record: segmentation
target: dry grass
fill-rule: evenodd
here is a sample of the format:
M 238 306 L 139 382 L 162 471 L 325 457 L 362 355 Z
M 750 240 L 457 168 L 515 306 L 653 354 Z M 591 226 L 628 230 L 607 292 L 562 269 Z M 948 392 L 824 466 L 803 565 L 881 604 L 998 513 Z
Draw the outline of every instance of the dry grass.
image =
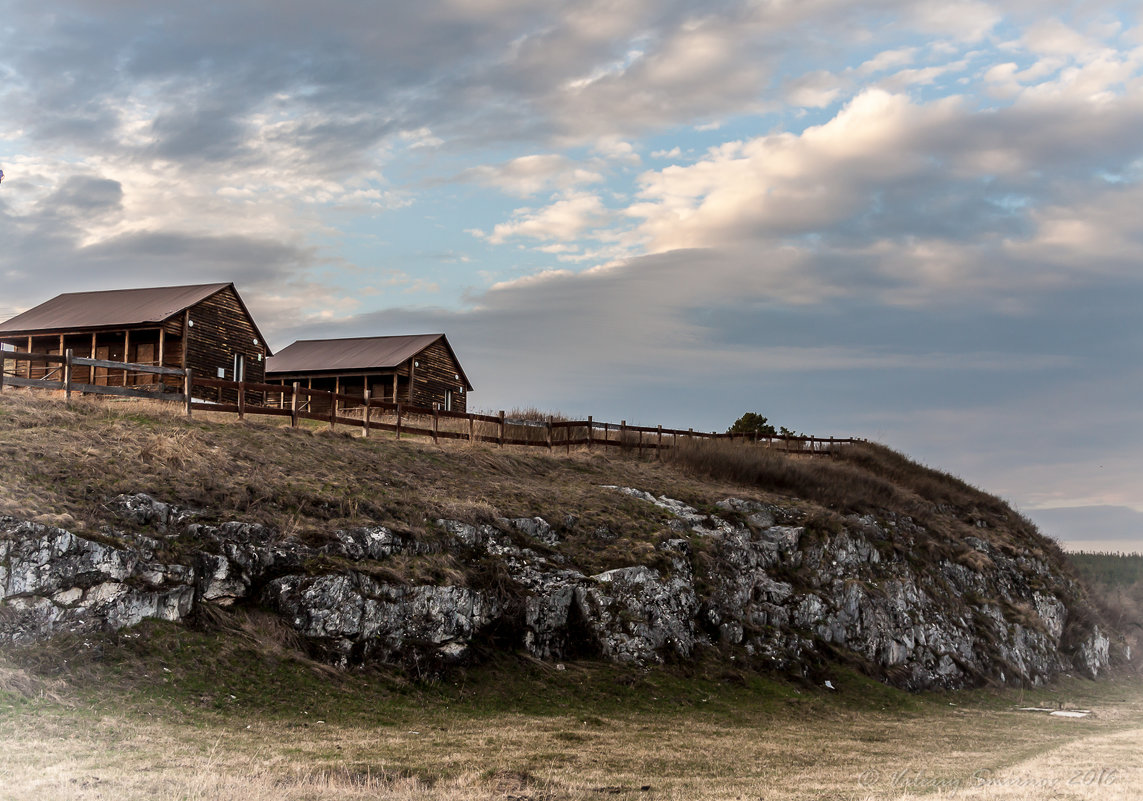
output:
M 1143 782 L 1143 693 L 1138 685 L 1075 686 L 1094 716 L 1075 720 L 1013 710 L 1018 696 L 973 695 L 931 699 L 920 710 L 902 713 L 865 708 L 857 711 L 808 691 L 776 708 L 676 712 L 665 697 L 662 711 L 594 714 L 582 707 L 563 714 L 487 713 L 439 701 L 422 703 L 416 713 L 403 708 L 381 726 L 321 719 L 300 707 L 287 718 L 234 714 L 224 716 L 148 714 L 96 705 L 78 709 L 43 703 L 0 711 L 0 799 L 290 799 L 347 799 L 540 799 L 574 801 L 607 797 L 693 801 L 839 799 L 910 799 L 935 796 L 1020 801 L 1049 798 L 1118 800 L 1140 797 Z

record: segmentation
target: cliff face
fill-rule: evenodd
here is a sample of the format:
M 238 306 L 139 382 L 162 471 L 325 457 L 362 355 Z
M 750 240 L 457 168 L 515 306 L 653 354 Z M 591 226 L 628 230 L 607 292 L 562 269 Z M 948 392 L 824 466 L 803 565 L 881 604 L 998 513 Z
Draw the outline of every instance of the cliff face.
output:
M 377 660 L 424 673 L 471 658 L 482 647 L 520 648 L 545 661 L 593 657 L 647 664 L 691 659 L 706 648 L 763 668 L 794 671 L 823 658 L 847 656 L 891 684 L 912 689 L 971 686 L 987 681 L 1037 684 L 1069 671 L 1096 678 L 1116 659 L 1115 646 L 1084 601 L 1082 589 L 1033 550 L 967 536 L 955 557 L 921 552 L 931 534 L 908 517 L 849 515 L 822 527 L 796 509 L 731 498 L 718 501 L 709 513 L 632 488 L 608 489 L 670 513 L 662 531 L 632 565 L 588 576 L 563 549 L 565 538 L 585 536 L 575 516 L 504 518 L 481 524 L 443 519 L 430 526 L 431 537 L 402 534 L 381 526 L 339 529 L 321 545 L 309 545 L 254 523 L 200 524 L 188 513 L 142 495 L 119 496 L 110 505 L 123 520 L 146 535 L 109 529 L 97 537 L 0 516 L 0 644 L 18 647 L 64 631 L 91 632 L 133 625 L 146 617 L 183 621 L 201 604 L 256 604 L 277 613 L 303 636 L 312 652 L 341 667 Z M 445 559 L 467 567 L 463 574 L 410 568 Z M 617 533 L 601 527 L 590 532 L 603 548 Z

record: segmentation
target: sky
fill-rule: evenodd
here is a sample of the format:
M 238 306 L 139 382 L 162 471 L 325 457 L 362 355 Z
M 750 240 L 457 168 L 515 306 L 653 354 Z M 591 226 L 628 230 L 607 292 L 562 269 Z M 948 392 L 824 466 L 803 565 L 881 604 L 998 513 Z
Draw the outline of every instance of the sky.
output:
M 0 320 L 64 292 L 233 280 L 275 350 L 300 338 L 446 332 L 475 387 L 469 406 L 487 410 L 527 407 L 638 424 L 722 431 L 747 410 L 803 433 L 872 438 L 1002 496 L 1068 547 L 1143 551 L 1143 271 L 1143 27 L 1138 3 L 1087 1 L 595 0 L 424 0 L 420 2 L 75 0 L 0 0 Z

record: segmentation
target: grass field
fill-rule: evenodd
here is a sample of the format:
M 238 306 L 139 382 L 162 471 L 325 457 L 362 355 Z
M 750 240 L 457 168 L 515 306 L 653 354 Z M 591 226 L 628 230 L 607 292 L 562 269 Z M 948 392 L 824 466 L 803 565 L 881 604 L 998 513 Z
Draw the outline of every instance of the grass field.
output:
M 546 801 L 597 799 L 911 799 L 1136 799 L 1143 793 L 1143 686 L 1137 676 L 1097 683 L 1070 679 L 1051 689 L 908 695 L 839 666 L 817 666 L 811 680 L 788 679 L 717 658 L 647 670 L 586 661 L 557 666 L 510 653 L 482 652 L 477 666 L 422 684 L 381 668 L 343 673 L 305 658 L 292 631 L 251 609 L 203 615 L 194 628 L 149 622 L 131 630 L 84 639 L 69 636 L 0 655 L 0 800 L 301 799 L 504 799 Z M 0 512 L 88 532 L 122 524 L 105 503 L 118 492 L 141 492 L 202 511 L 202 519 L 260 521 L 302 541 L 318 540 L 338 526 L 380 523 L 413 537 L 434 537 L 431 520 L 440 515 L 478 522 L 502 515 L 579 519 L 565 534 L 560 551 L 585 571 L 599 571 L 644 560 L 666 524 L 666 513 L 599 485 L 616 484 L 649 489 L 712 511 L 712 501 L 734 495 L 769 502 L 830 526 L 837 514 L 887 507 L 907 511 L 951 542 L 967 532 L 1003 546 L 1031 546 L 1062 567 L 1062 554 L 997 499 L 877 446 L 853 450 L 833 460 L 800 459 L 724 445 L 699 446 L 664 462 L 573 451 L 571 456 L 385 439 L 355 440 L 349 431 L 288 430 L 266 420 L 242 423 L 200 414 L 190 421 L 148 404 L 59 403 L 7 392 L 0 403 Z M 1104 613 L 1139 624 L 1133 595 L 1105 601 Z M 428 570 L 460 575 L 458 564 L 394 564 L 412 581 Z M 1092 710 L 1086 718 L 1055 717 L 1017 707 Z M 617 534 L 604 544 L 590 534 L 601 527 Z
M 337 673 L 280 649 L 250 621 L 202 632 L 155 622 L 99 640 L 64 640 L 12 655 L 0 672 L 0 798 L 5 799 L 520 799 L 861 799 L 950 797 L 1000 799 L 1135 799 L 1143 791 L 1143 686 L 1136 677 L 1098 683 L 1070 679 L 1051 689 L 908 695 L 837 667 L 831 678 L 836 690 L 752 674 L 716 663 L 645 671 L 591 662 L 559 667 L 505 654 L 433 684 L 414 685 L 384 671 Z M 1064 718 L 1017 707 L 1091 709 L 1087 718 Z

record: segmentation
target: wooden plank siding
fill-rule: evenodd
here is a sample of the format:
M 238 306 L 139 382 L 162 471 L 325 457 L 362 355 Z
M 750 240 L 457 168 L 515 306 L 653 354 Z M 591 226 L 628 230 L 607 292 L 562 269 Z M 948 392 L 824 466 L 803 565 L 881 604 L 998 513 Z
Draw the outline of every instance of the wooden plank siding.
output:
M 189 320 L 186 339 L 186 363 L 182 366 L 191 368 L 201 377 L 234 380 L 235 354 L 243 356 L 245 380 L 257 383 L 264 383 L 266 348 L 232 286 L 228 287 L 193 306 L 188 309 Z M 223 403 L 237 403 L 237 390 L 223 389 L 212 393 L 207 390 L 198 397 Z
M 413 360 L 418 364 L 413 369 L 413 381 L 407 399 L 412 405 L 430 408 L 436 403 L 441 409 L 446 409 L 446 392 L 451 392 L 451 410 L 461 412 L 467 411 L 467 394 L 459 365 L 442 339 L 437 340 L 419 353 Z

